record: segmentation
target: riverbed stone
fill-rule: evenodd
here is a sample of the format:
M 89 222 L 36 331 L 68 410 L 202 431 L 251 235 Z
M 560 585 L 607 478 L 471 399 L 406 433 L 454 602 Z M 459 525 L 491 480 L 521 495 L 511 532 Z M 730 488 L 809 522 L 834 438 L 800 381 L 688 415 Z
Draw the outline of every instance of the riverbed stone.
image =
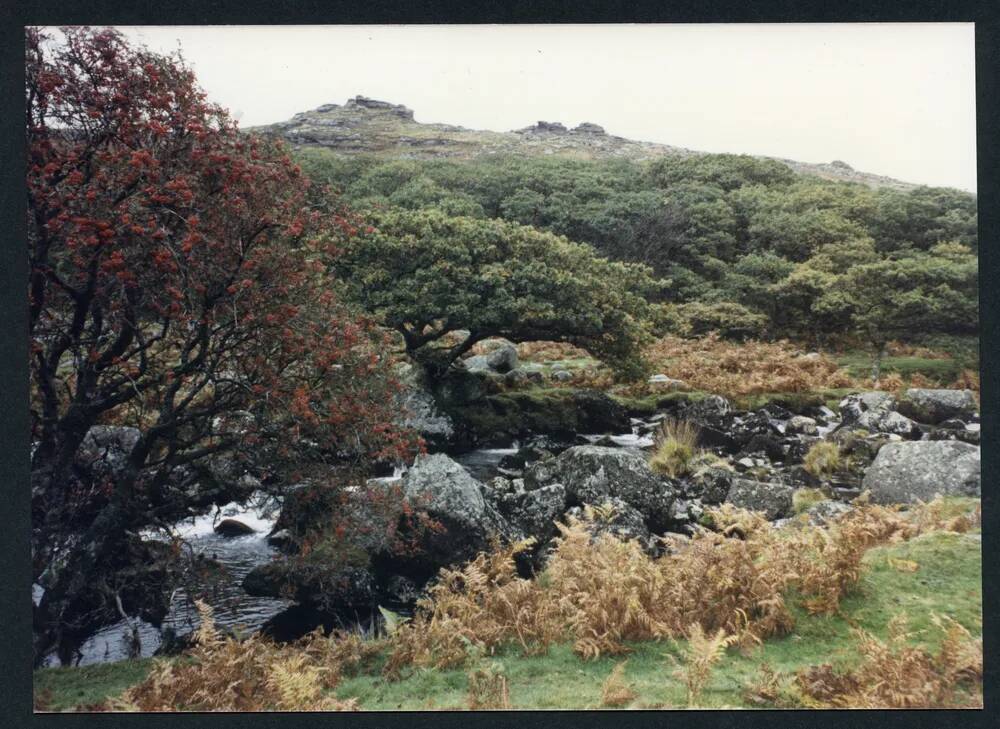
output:
M 953 418 L 970 418 L 977 412 L 978 408 L 974 395 L 970 390 L 939 389 L 909 388 L 905 393 L 898 406 L 900 412 L 919 422 L 931 424 L 938 424 Z
M 793 489 L 790 485 L 774 482 L 765 482 L 742 478 L 735 478 L 728 494 L 727 501 L 738 507 L 754 511 L 763 512 L 767 519 L 772 520 L 788 516 L 793 512 Z
M 968 496 L 978 496 L 981 492 L 981 457 L 979 448 L 962 441 L 918 441 L 887 443 L 879 451 L 872 464 L 866 470 L 862 484 L 863 488 L 870 491 L 873 502 L 885 504 L 930 501 L 936 494 Z
M 224 537 L 236 537 L 254 534 L 255 530 L 241 521 L 231 518 L 227 518 L 219 522 L 214 528 L 214 532 Z
M 569 503 L 599 505 L 609 498 L 619 498 L 642 513 L 648 526 L 654 531 L 664 530 L 671 521 L 671 506 L 677 491 L 675 483 L 653 472 L 642 455 L 624 449 L 587 445 L 571 447 L 556 458 L 533 464 L 525 473 L 526 485 L 557 483 L 565 484 Z

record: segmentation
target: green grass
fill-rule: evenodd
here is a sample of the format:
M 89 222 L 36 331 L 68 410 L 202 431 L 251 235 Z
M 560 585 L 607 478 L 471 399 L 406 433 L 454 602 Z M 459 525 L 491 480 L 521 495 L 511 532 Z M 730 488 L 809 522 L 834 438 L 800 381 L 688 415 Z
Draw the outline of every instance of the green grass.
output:
M 767 393 L 739 396 L 733 399 L 734 405 L 738 408 L 746 410 L 757 410 L 768 405 L 774 405 L 782 407 L 794 412 L 800 412 L 809 408 L 825 405 L 836 411 L 839 403 L 845 396 L 861 391 L 856 388 L 823 388 L 815 390 L 801 392 Z
M 882 373 L 887 374 L 897 374 L 906 379 L 918 373 L 940 384 L 948 384 L 957 379 L 964 367 L 961 361 L 954 359 L 933 359 L 909 356 L 894 357 L 890 356 L 882 360 Z M 870 375 L 872 363 L 870 354 L 862 351 L 852 351 L 836 357 L 837 364 L 846 369 L 852 377 L 866 378 Z
M 903 611 L 909 616 L 915 642 L 936 642 L 930 615 L 935 612 L 954 618 L 976 635 L 982 632 L 981 549 L 977 534 L 933 532 L 908 542 L 871 549 L 865 557 L 866 571 L 856 590 L 843 600 L 841 613 L 831 616 L 809 616 L 791 600 L 797 623 L 792 635 L 773 639 L 746 653 L 731 648 L 718 666 L 701 698 L 702 705 L 709 707 L 743 707 L 742 687 L 755 680 L 763 662 L 784 675 L 817 663 L 849 665 L 858 658 L 851 634 L 852 624 L 884 638 L 889 618 Z M 515 709 L 565 709 L 600 708 L 601 685 L 618 661 L 628 658 L 624 678 L 637 695 L 630 708 L 683 707 L 685 690 L 668 656 L 678 657 L 677 648 L 671 641 L 634 643 L 628 656 L 582 661 L 567 644 L 553 646 L 545 656 L 525 657 L 515 648 L 484 659 L 500 663 L 508 680 L 511 702 Z M 406 710 L 466 708 L 468 668 L 445 670 L 414 669 L 400 681 L 389 682 L 380 676 L 381 659 L 369 674 L 345 678 L 333 692 L 340 698 L 358 697 L 363 710 Z M 80 668 L 43 669 L 35 673 L 36 691 L 48 691 L 53 710 L 99 701 L 144 678 L 150 661 L 135 661 Z M 909 560 L 918 564 L 916 572 L 899 571 L 889 560 Z M 948 506 L 955 514 L 965 512 L 974 500 L 962 500 Z
M 118 695 L 128 687 L 145 679 L 152 665 L 152 659 L 140 659 L 78 667 L 62 667 L 37 670 L 34 674 L 34 689 L 36 700 L 40 700 L 46 710 L 60 711 L 99 702 L 109 697 Z

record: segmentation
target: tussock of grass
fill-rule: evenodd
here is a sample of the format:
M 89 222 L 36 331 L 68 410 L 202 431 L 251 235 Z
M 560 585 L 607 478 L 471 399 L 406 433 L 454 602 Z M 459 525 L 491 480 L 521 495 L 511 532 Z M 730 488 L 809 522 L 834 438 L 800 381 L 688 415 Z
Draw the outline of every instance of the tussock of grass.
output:
M 677 478 L 689 472 L 691 462 L 698 452 L 696 447 L 699 433 L 699 427 L 689 421 L 666 419 L 660 427 L 657 437 L 657 442 L 650 460 L 650 467 L 656 472 L 673 478 Z
M 803 460 L 803 466 L 805 470 L 814 476 L 821 478 L 830 476 L 839 471 L 846 465 L 838 444 L 831 441 L 818 441 L 810 447 Z
M 819 489 L 803 488 L 795 491 L 792 496 L 793 506 L 793 510 L 796 515 L 804 514 L 811 507 L 827 499 L 825 494 Z

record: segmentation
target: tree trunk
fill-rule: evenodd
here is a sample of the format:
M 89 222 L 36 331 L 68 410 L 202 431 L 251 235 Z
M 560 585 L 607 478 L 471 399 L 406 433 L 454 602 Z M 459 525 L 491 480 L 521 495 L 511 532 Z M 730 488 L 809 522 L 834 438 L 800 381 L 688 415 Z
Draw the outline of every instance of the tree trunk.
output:
M 882 362 L 886 355 L 887 345 L 886 341 L 874 342 L 871 375 L 873 387 L 877 387 L 880 379 Z

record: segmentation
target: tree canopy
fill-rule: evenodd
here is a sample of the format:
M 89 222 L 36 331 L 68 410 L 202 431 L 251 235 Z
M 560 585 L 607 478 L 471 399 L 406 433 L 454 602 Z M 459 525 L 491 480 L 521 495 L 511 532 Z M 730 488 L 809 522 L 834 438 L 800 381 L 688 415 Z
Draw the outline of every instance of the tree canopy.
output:
M 800 336 L 814 340 L 856 331 L 855 320 L 847 309 L 816 303 L 832 289 L 849 291 L 850 283 L 842 278 L 849 269 L 926 253 L 942 243 L 959 243 L 966 255 L 976 256 L 976 196 L 957 190 L 921 187 L 909 189 L 877 188 L 797 174 L 781 162 L 740 155 L 698 155 L 664 158 L 648 162 L 515 157 L 466 160 L 382 160 L 372 157 L 340 157 L 326 150 L 309 149 L 298 153 L 310 174 L 339 188 L 345 201 L 362 209 L 438 210 L 448 215 L 509 220 L 592 245 L 602 257 L 645 264 L 670 284 L 659 289 L 656 297 L 679 306 L 663 319 L 679 333 L 695 336 L 710 324 L 733 336 Z M 897 278 L 888 283 L 900 297 L 907 292 L 907 282 Z M 963 311 L 976 303 L 974 294 L 963 295 Z M 935 327 L 959 326 L 937 317 Z
M 269 469 L 278 469 L 292 449 L 298 461 L 329 461 L 354 453 L 368 456 L 405 451 L 412 444 L 407 434 L 392 425 L 392 394 L 397 389 L 382 355 L 384 344 L 376 325 L 339 302 L 320 260 L 355 231 L 352 222 L 309 209 L 306 198 L 307 181 L 279 144 L 241 135 L 223 110 L 208 103 L 181 60 L 130 47 L 116 31 L 69 28 L 59 44 L 33 28 L 26 32 L 27 183 L 33 503 L 36 514 L 33 545 L 34 579 L 47 569 L 45 606 L 55 626 L 65 624 L 56 614 L 88 584 L 94 566 L 122 559 L 125 534 L 157 520 L 174 492 L 188 493 L 197 474 L 189 467 L 219 453 L 248 458 L 267 452 Z M 114 483 L 85 483 L 75 476 L 74 459 L 89 430 L 98 423 L 136 428 L 138 434 Z M 97 513 L 81 542 L 67 533 L 66 525 L 82 503 Z M 115 612 L 106 593 L 94 609 Z M 52 572 L 57 555 L 65 569 Z
M 646 297 L 657 288 L 646 267 L 601 259 L 591 247 L 523 225 L 497 220 L 448 216 L 434 209 L 414 212 L 393 210 L 371 215 L 372 227 L 348 241 L 333 263 L 339 279 L 365 308 L 402 335 L 408 352 L 434 376 L 442 376 L 450 365 L 477 342 L 490 337 L 504 337 L 514 341 L 549 340 L 571 342 L 624 370 L 635 370 L 648 311 Z

